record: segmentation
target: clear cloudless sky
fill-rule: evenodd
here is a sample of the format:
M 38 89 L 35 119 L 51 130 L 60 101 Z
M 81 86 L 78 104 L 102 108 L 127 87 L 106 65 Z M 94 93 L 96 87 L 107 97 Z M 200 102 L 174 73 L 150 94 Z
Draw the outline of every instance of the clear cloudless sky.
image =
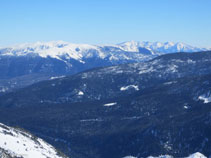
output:
M 0 47 L 4 46 L 21 43 L 41 41 L 50 41 L 61 40 L 74 43 L 105 44 L 113 44 L 131 40 L 140 41 L 159 41 L 163 42 L 167 41 L 180 42 L 184 42 L 192 45 L 206 47 L 211 47 L 211 0 L 0 0 Z

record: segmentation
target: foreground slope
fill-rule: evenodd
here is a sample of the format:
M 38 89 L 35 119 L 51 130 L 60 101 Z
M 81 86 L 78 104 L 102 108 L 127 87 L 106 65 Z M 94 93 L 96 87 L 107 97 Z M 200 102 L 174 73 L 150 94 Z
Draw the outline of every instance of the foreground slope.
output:
M 22 130 L 9 127 L 5 125 L 1 124 L 0 125 L 0 157 L 3 158 L 63 158 L 59 154 L 54 147 L 48 144 L 41 139 L 37 138 L 26 132 Z

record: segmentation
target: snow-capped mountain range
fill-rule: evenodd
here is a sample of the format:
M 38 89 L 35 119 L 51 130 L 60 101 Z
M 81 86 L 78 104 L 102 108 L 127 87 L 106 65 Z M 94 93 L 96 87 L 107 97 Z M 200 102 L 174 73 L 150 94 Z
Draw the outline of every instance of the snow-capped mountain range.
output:
M 159 42 L 138 42 L 134 41 L 124 42 L 119 44 L 113 45 L 99 45 L 79 44 L 75 44 L 62 41 L 53 41 L 51 42 L 40 42 L 28 44 L 22 44 L 5 48 L 0 49 L 0 55 L 7 56 L 20 56 L 36 54 L 44 58 L 48 57 L 55 58 L 61 60 L 68 59 L 72 59 L 77 60 L 83 63 L 85 62 L 84 59 L 85 58 L 97 57 L 102 59 L 109 58 L 110 61 L 117 60 L 136 60 L 138 61 L 146 59 L 153 55 L 155 56 L 160 55 L 165 53 L 184 52 L 190 52 L 205 51 L 209 49 L 191 46 L 183 43 L 179 43 L 167 42 L 163 43 Z M 125 53 L 129 51 L 131 53 Z
M 43 80 L 47 80 L 52 77 L 57 76 L 69 75 L 84 71 L 90 69 L 100 67 L 122 64 L 130 63 L 147 61 L 164 54 L 178 52 L 190 52 L 205 51 L 209 49 L 195 47 L 182 43 L 178 43 L 168 42 L 164 43 L 158 42 L 136 42 L 134 41 L 126 42 L 114 45 L 101 45 L 79 44 L 75 44 L 62 41 L 53 41 L 51 42 L 40 42 L 28 44 L 22 44 L 4 48 L 0 48 L 0 93 L 8 92 L 14 89 L 20 88 Z
M 54 147 L 40 139 L 35 137 L 28 133 L 19 129 L 12 128 L 0 123 L 0 157 L 3 158 L 14 158 L 18 157 L 19 158 L 65 158 L 61 156 L 60 156 Z
M 153 52 L 167 53 L 182 52 L 192 52 L 205 51 L 209 49 L 207 48 L 201 48 L 192 46 L 184 43 L 178 42 L 177 43 L 171 42 L 142 42 L 131 41 L 127 42 L 124 42 L 118 45 L 119 46 L 125 50 L 128 51 L 136 52 L 140 50 L 137 48 L 145 48 Z

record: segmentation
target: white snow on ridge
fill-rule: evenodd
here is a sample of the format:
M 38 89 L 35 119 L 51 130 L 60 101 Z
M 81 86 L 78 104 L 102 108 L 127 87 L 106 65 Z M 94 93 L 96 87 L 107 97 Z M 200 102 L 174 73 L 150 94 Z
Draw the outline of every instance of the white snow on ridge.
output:
M 49 79 L 52 80 L 60 78 L 64 78 L 66 76 L 54 76 Z
M 116 102 L 112 102 L 114 103 L 109 103 L 103 105 L 107 107 L 113 106 L 117 104 Z
M 189 107 L 185 105 L 184 108 L 185 109 L 189 109 Z
M 4 93 L 9 90 L 8 89 L 7 87 L 6 87 L 0 87 L 0 93 Z
M 141 61 L 150 59 L 153 57 L 152 56 L 139 53 L 137 53 L 125 54 L 125 50 L 118 45 L 106 45 L 104 46 L 100 45 L 80 44 L 76 44 L 60 41 L 53 41 L 51 42 L 40 42 L 29 44 L 23 44 L 9 47 L 5 48 L 2 48 L 2 52 L 0 49 L 0 55 L 5 56 L 23 56 L 28 55 L 39 56 L 43 58 L 51 57 L 62 61 L 66 63 L 68 63 L 69 58 L 70 59 L 74 59 L 84 64 L 85 64 L 85 59 L 90 58 L 96 57 L 97 58 L 104 59 L 108 57 L 110 61 L 127 60 L 133 60 L 137 61 L 141 60 Z
M 136 52 L 137 52 L 139 47 L 145 48 L 154 52 L 168 53 L 179 52 L 192 52 L 203 51 L 210 50 L 207 48 L 202 48 L 194 47 L 184 43 L 165 42 L 144 42 L 128 41 L 129 42 L 120 43 L 119 46 L 123 49 L 127 51 Z
M 6 126 L 0 123 L 0 149 L 4 149 L 8 154 L 14 157 L 33 158 L 63 158 L 60 156 L 58 156 L 58 154 L 55 148 L 49 144 L 48 144 L 41 139 L 33 137 L 33 136 L 27 133 L 17 129 Z
M 118 45 L 123 49 L 123 50 L 133 52 L 138 52 L 139 43 L 135 41 L 128 41 L 130 42 L 125 42 Z
M 208 158 L 202 154 L 198 152 L 195 153 L 185 158 Z
M 30 44 L 23 44 L 10 47 L 9 47 L 7 52 L 2 55 L 11 55 L 22 56 L 27 55 L 33 53 L 37 54 L 42 57 L 45 58 L 50 57 L 62 60 L 61 56 L 65 56 L 66 59 L 70 59 L 70 58 L 81 61 L 82 57 L 85 56 L 86 52 L 91 49 L 98 50 L 98 47 L 93 45 L 83 44 L 74 44 L 62 41 L 54 41 L 50 42 L 38 42 Z
M 170 85 L 178 82 L 176 81 L 168 81 L 170 82 L 165 82 L 164 85 Z
M 127 86 L 121 87 L 120 89 L 121 91 L 125 91 L 129 89 L 134 88 L 137 92 L 139 89 L 140 88 L 136 85 L 129 85 Z
M 78 93 L 79 97 L 80 96 L 84 95 L 84 92 L 80 91 Z
M 174 73 L 178 71 L 177 69 L 178 67 L 179 66 L 175 65 L 171 64 L 173 65 L 168 65 L 167 71 L 170 72 Z
M 8 56 L 20 56 L 29 55 L 33 54 L 45 58 L 49 57 L 64 61 L 65 62 L 70 59 L 74 59 L 84 64 L 84 58 L 98 57 L 99 58 L 104 59 L 108 56 L 111 61 L 118 60 L 135 60 L 137 61 L 147 59 L 151 59 L 150 56 L 155 56 L 160 55 L 164 53 L 182 52 L 191 52 L 204 51 L 209 49 L 195 47 L 182 43 L 164 42 L 166 43 L 156 42 L 139 42 L 133 41 L 125 42 L 120 44 L 112 45 L 101 45 L 79 44 L 75 44 L 62 41 L 53 41 L 49 42 L 39 42 L 28 44 L 22 44 L 5 48 L 1 48 L 1 55 Z M 139 53 L 140 48 L 144 48 L 148 50 L 152 54 L 145 54 L 141 52 Z M 123 51 L 130 52 L 132 53 L 127 55 Z
M 156 70 L 152 67 L 148 67 L 150 68 L 144 68 L 139 71 L 139 74 L 151 73 L 155 71 Z

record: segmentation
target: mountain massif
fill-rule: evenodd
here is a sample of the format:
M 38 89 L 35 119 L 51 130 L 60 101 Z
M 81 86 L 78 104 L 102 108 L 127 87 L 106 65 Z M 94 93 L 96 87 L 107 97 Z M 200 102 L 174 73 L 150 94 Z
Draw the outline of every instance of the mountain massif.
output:
M 25 104 L 28 106 L 35 104 L 35 105 L 48 103 L 52 104 L 65 103 L 79 102 L 109 99 L 117 97 L 123 97 L 138 91 L 142 91 L 151 87 L 167 82 L 172 82 L 180 78 L 188 77 L 201 76 L 211 74 L 211 52 L 201 52 L 199 53 L 179 53 L 169 54 L 155 58 L 155 59 L 141 63 L 125 64 L 117 66 L 108 67 L 95 69 L 88 71 L 83 72 L 75 75 L 66 77 L 62 77 L 38 83 L 21 90 L 17 92 L 11 93 L 8 98 L 4 97 L 4 105 L 13 106 L 21 106 Z
M 157 42 L 153 43 L 149 42 L 134 42 L 136 41 L 126 42 L 115 45 L 98 45 L 78 44 L 74 44 L 61 41 L 56 42 L 48 42 L 44 43 L 40 42 L 31 44 L 25 44 L 8 47 L 0 49 L 0 94 L 24 87 L 43 80 L 47 80 L 53 77 L 67 75 L 75 74 L 92 68 L 122 64 L 146 61 L 150 60 L 156 57 L 167 53 L 180 52 L 189 52 L 204 51 L 208 49 L 203 48 L 199 48 L 191 46 L 181 43 L 177 43 L 169 42 L 163 43 Z
M 186 53 L 173 53 L 164 55 L 139 63 L 132 63 L 100 68 L 89 70 L 72 75 L 40 82 L 24 88 L 5 94 L 0 97 L 0 122 L 14 126 L 19 126 L 28 130 L 52 144 L 70 157 L 79 158 L 115 158 L 134 157 L 139 158 L 151 156 L 158 156 L 164 154 L 176 157 L 187 157 L 192 153 L 197 153 L 193 156 L 203 157 L 204 156 L 195 152 L 200 152 L 207 156 L 211 156 L 211 152 L 210 148 L 211 144 L 211 113 L 211 52 Z

